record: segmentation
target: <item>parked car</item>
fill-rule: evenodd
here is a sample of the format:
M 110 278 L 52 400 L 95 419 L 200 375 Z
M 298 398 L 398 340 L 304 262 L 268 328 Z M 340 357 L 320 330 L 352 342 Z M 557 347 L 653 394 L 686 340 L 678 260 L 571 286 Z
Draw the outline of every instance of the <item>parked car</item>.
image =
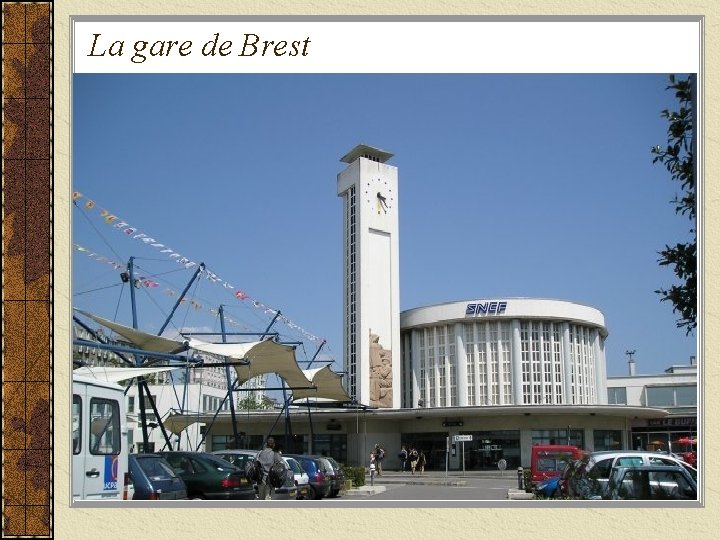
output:
M 228 449 L 213 452 L 211 453 L 229 462 L 244 471 L 247 463 L 255 460 L 259 451 L 246 449 Z M 279 488 L 275 488 L 272 496 L 273 500 L 296 499 L 298 490 L 294 480 L 294 476 L 288 467 L 286 477 L 285 484 Z M 254 489 L 257 494 L 257 485 L 253 484 Z
M 283 458 L 288 465 L 289 469 L 293 472 L 294 481 L 297 488 L 297 499 L 308 499 L 311 495 L 311 490 L 308 475 L 297 460 L 291 457 L 283 456 Z
M 688 472 L 681 466 L 642 465 L 635 467 L 619 467 L 612 470 L 603 498 L 616 500 L 697 500 L 697 485 Z
M 129 479 L 132 483 L 134 491 L 130 497 L 134 500 L 168 500 L 187 499 L 187 489 L 183 480 L 175 474 L 171 465 L 160 454 L 128 454 L 128 471 Z
M 337 497 L 340 492 L 344 487 L 345 477 L 341 467 L 336 460 L 330 457 L 325 457 L 330 464 L 333 470 L 331 478 L 332 485 L 331 490 L 329 497 Z
M 248 481 L 244 471 L 225 460 L 211 453 L 174 451 L 160 453 L 171 465 L 175 473 L 181 477 L 187 486 L 188 497 L 192 499 L 238 499 L 247 500 L 255 498 L 255 493 L 252 483 Z
M 626 450 L 592 452 L 587 458 L 569 463 L 563 472 L 559 485 L 562 496 L 584 499 L 595 499 L 605 496 L 611 472 L 614 468 L 656 465 L 665 466 L 679 466 L 686 470 L 695 482 L 697 478 L 697 470 L 688 464 L 668 454 L 655 452 Z
M 570 462 L 581 457 L 581 451 L 578 447 L 571 445 L 535 445 L 531 447 L 531 479 L 533 486 L 537 486 L 541 482 L 554 476 L 560 476 L 566 465 Z
M 327 470 L 330 465 L 326 460 L 319 459 L 313 456 L 297 454 L 288 454 L 284 457 L 291 457 L 298 461 L 307 474 L 309 479 L 309 483 L 311 491 L 311 495 L 313 499 L 320 499 L 324 497 L 328 497 L 332 488 L 331 480 L 327 475 Z
M 676 466 L 685 469 L 694 481 L 697 482 L 697 470 L 690 465 L 668 454 L 656 452 L 625 450 L 620 451 L 606 451 L 594 452 L 589 455 L 585 473 L 597 484 L 593 494 L 603 496 L 607 488 L 610 475 L 613 468 L 647 466 L 653 465 L 662 466 Z

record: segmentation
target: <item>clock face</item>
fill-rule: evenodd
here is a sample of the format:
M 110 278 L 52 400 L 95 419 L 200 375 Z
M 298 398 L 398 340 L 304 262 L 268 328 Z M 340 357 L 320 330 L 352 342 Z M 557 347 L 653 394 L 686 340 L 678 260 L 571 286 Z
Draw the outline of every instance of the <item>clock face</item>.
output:
M 366 182 L 365 193 L 366 202 L 370 204 L 374 204 L 376 212 L 380 215 L 388 213 L 394 204 L 394 193 L 388 181 L 378 177 L 372 177 Z

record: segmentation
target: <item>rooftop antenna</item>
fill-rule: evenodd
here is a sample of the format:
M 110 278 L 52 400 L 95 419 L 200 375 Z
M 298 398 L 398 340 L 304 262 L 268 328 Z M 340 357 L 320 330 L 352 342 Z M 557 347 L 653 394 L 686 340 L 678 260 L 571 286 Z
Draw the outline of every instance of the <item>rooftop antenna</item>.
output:
M 625 353 L 628 357 L 629 376 L 634 376 L 635 374 L 635 362 L 633 358 L 633 356 L 636 352 L 636 350 L 629 350 L 625 351 Z

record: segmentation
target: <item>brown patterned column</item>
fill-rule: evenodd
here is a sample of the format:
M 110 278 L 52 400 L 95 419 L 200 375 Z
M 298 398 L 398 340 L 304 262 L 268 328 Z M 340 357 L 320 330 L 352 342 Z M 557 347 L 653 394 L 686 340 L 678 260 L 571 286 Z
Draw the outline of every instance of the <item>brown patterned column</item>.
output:
M 51 475 L 52 465 L 51 402 L 52 366 L 52 176 L 52 95 L 51 91 L 52 7 L 50 3 L 3 3 L 2 37 L 3 59 L 3 168 L 2 321 L 2 401 L 3 421 L 2 436 L 3 538 L 18 536 L 52 537 L 52 496 Z

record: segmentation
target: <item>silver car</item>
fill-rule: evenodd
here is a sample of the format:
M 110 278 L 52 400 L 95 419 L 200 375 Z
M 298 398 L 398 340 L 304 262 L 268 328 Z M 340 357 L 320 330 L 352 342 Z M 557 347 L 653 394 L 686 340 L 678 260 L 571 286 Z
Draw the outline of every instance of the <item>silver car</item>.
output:
M 299 462 L 293 458 L 283 456 L 283 459 L 293 473 L 294 481 L 297 488 L 297 499 L 306 499 L 311 497 L 311 492 L 308 475 L 304 470 Z
M 619 467 L 612 470 L 604 498 L 616 500 L 692 500 L 697 499 L 697 488 L 696 483 L 691 477 L 687 470 L 680 466 L 639 466 L 635 467 Z
M 697 470 L 690 465 L 674 457 L 664 453 L 644 451 L 623 450 L 619 451 L 606 451 L 594 452 L 589 455 L 586 470 L 586 474 L 599 484 L 599 496 L 606 492 L 612 468 L 647 466 L 670 466 L 683 468 L 696 483 L 697 479 Z

